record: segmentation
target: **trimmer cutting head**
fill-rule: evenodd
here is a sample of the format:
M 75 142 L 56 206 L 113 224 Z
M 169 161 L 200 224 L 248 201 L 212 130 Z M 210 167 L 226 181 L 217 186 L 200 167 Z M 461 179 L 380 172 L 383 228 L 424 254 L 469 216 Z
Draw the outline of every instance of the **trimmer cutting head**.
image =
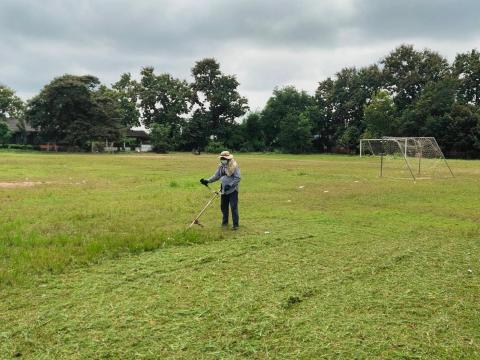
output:
M 203 226 L 199 221 L 197 218 L 196 220 L 194 220 L 193 224 L 195 225 L 199 225 L 200 227 L 204 227 Z

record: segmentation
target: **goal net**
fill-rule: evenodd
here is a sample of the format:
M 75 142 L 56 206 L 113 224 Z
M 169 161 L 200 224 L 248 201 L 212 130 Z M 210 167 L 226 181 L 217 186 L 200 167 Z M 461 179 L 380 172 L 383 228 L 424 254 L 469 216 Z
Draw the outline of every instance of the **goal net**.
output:
M 364 139 L 360 140 L 360 157 L 371 156 L 375 156 L 380 158 L 379 168 L 381 178 L 383 176 L 404 178 L 408 177 L 414 180 L 423 178 L 444 177 L 448 176 L 453 177 L 453 173 L 438 144 L 434 137 L 384 137 L 380 139 Z

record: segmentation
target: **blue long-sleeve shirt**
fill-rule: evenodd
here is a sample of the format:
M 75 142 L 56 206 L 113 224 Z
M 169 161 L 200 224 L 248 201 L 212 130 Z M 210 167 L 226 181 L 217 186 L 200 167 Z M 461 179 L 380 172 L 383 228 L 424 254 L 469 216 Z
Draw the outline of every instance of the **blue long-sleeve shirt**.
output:
M 217 170 L 213 176 L 208 179 L 208 182 L 211 183 L 216 181 L 221 180 L 222 191 L 227 195 L 235 191 L 239 191 L 239 183 L 241 179 L 239 166 L 237 166 L 234 172 L 231 176 L 228 176 L 226 170 L 226 165 L 220 164 Z M 228 184 L 230 187 L 228 191 L 223 191 Z

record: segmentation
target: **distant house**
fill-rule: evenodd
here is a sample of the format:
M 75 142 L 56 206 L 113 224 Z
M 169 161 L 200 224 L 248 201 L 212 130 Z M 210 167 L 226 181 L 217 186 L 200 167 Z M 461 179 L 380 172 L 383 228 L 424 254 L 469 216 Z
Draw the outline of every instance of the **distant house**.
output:
M 144 130 L 140 129 L 128 129 L 124 135 L 123 141 L 119 142 L 111 142 L 111 143 L 106 140 L 102 151 L 108 152 L 127 151 L 147 152 L 152 150 L 150 143 L 150 137 L 148 133 Z M 95 150 L 92 144 L 92 152 Z
M 147 152 L 152 150 L 152 146 L 150 144 L 150 136 L 145 130 L 137 129 L 129 129 L 127 132 L 127 138 L 133 139 L 134 143 L 135 151 L 140 152 Z
M 5 120 L 7 126 L 12 134 L 11 143 L 16 144 L 30 144 L 30 145 L 34 144 L 35 139 L 39 132 L 28 124 L 13 118 L 9 118 Z
M 133 138 L 137 140 L 139 144 L 144 143 L 149 143 L 150 136 L 149 135 L 145 130 L 139 130 L 129 129 L 127 132 L 127 137 L 129 138 Z

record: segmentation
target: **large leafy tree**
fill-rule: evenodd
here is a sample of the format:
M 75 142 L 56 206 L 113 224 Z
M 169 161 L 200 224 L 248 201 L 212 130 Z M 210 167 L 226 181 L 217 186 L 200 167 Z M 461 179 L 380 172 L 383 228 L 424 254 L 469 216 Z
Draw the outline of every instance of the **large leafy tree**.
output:
M 130 73 L 125 73 L 121 75 L 121 79 L 112 85 L 113 93 L 114 96 L 119 105 L 120 116 L 122 125 L 126 128 L 132 128 L 130 127 L 140 126 L 140 113 L 137 105 L 138 99 L 138 84 L 132 77 Z
M 8 127 L 4 122 L 0 121 L 0 144 L 4 144 L 9 142 L 11 134 Z
M 386 86 L 390 93 L 395 94 L 394 101 L 399 111 L 403 111 L 408 106 L 416 101 L 427 84 L 431 82 L 439 81 L 449 74 L 450 68 L 447 60 L 437 53 L 426 49 L 420 52 L 415 50 L 412 45 L 401 45 L 384 58 L 381 63 L 383 66 L 383 73 Z
M 480 157 L 480 114 L 477 107 L 476 108 L 471 105 L 455 104 L 452 108 L 450 115 L 451 121 L 449 125 L 448 132 L 452 137 L 451 141 L 445 145 L 453 152 L 466 157 Z
M 8 118 L 12 118 L 19 119 L 23 118 L 24 108 L 24 103 L 19 97 L 15 95 L 15 91 L 8 87 L 0 84 L 0 121 Z
M 234 75 L 224 75 L 220 70 L 220 65 L 214 58 L 206 58 L 197 62 L 192 69 L 192 75 L 194 80 L 192 84 L 193 96 L 195 103 L 198 106 L 197 110 L 201 115 L 202 120 L 206 122 L 205 126 L 208 130 L 209 134 L 215 136 L 224 143 L 230 142 L 231 131 L 236 119 L 244 115 L 248 109 L 248 102 L 246 98 L 241 96 L 238 91 L 239 83 Z
M 460 101 L 466 104 L 472 104 L 480 108 L 480 52 L 474 48 L 471 52 L 459 54 L 456 57 L 453 66 L 454 73 L 459 80 L 458 97 Z
M 194 150 L 199 151 L 203 150 L 208 143 L 210 135 L 210 129 L 208 126 L 208 119 L 205 118 L 205 113 L 197 109 L 193 113 L 185 125 L 183 129 L 181 138 L 183 147 L 186 150 Z
M 439 136 L 443 131 L 438 128 L 437 123 L 441 123 L 445 121 L 445 117 L 450 112 L 455 101 L 455 95 L 457 86 L 457 82 L 451 76 L 438 81 L 428 83 L 416 102 L 408 106 L 403 112 L 400 118 L 399 127 L 400 134 L 406 136 Z
M 223 144 L 226 149 L 239 150 L 242 148 L 246 140 L 244 134 L 243 128 L 241 124 L 234 122 L 225 126 L 223 140 Z
M 334 102 L 334 81 L 330 77 L 323 81 L 320 82 L 314 96 L 315 106 L 308 109 L 309 115 L 312 122 L 314 138 L 314 147 L 320 151 L 328 151 L 332 149 L 336 141 L 336 135 L 338 126 L 334 122 L 334 113 L 336 109 L 336 105 Z
M 243 129 L 244 139 L 243 150 L 250 151 L 263 151 L 265 148 L 265 138 L 262 125 L 262 121 L 261 114 L 257 112 L 252 112 L 244 119 L 242 125 Z
M 480 152 L 480 118 L 478 110 L 473 104 L 466 104 L 458 100 L 457 93 L 459 80 L 453 77 L 447 77 L 436 82 L 432 82 L 427 85 L 418 100 L 404 111 L 402 116 L 400 129 L 404 135 L 411 136 L 434 136 L 437 140 L 442 149 L 449 153 L 467 157 L 478 156 Z
M 410 132 L 414 132 L 417 135 L 422 135 L 427 136 L 431 134 L 430 130 L 426 126 L 427 122 L 435 122 L 438 118 L 442 117 L 451 112 L 453 106 L 455 102 L 455 96 L 457 88 L 457 81 L 450 77 L 436 82 L 432 82 L 428 84 L 418 100 L 415 104 L 415 113 L 416 117 L 415 128 Z
M 386 91 L 380 91 L 375 95 L 370 103 L 365 107 L 364 116 L 364 123 L 368 137 L 396 136 L 397 128 L 395 121 L 396 111 L 392 98 Z
M 312 125 L 311 120 L 306 113 L 296 114 L 293 112 L 289 112 L 280 124 L 280 131 L 278 137 L 278 141 L 280 148 L 284 151 L 292 153 L 300 153 L 310 151 L 312 142 Z
M 153 67 L 144 67 L 141 72 L 141 79 L 138 88 L 139 104 L 143 118 L 143 124 L 150 128 L 157 124 L 164 126 L 163 129 L 169 128 L 172 143 L 178 143 L 181 130 L 184 125 L 184 116 L 189 113 L 191 106 L 192 93 L 190 87 L 186 81 L 175 78 L 168 74 L 155 75 Z
M 118 139 L 120 135 L 120 120 L 116 102 L 114 98 L 105 87 L 100 87 L 100 82 L 96 77 L 88 75 L 83 76 L 65 75 L 55 79 L 43 88 L 40 93 L 28 102 L 26 117 L 28 121 L 33 127 L 38 128 L 44 140 L 74 146 L 85 147 L 90 140 L 106 140 L 113 141 Z
M 336 74 L 336 78 L 333 87 L 332 92 L 333 102 L 335 110 L 333 114 L 333 119 L 334 123 L 341 126 L 342 124 L 345 129 L 348 126 L 358 126 L 361 120 L 363 112 L 363 102 L 359 100 L 358 93 L 360 89 L 360 84 L 358 76 L 358 72 L 356 68 L 345 68 Z
M 125 131 L 132 126 L 132 121 L 125 117 L 125 110 L 122 106 L 121 98 L 117 91 L 109 88 L 104 85 L 100 85 L 98 89 L 92 92 L 93 108 L 93 115 L 96 120 L 91 135 L 95 139 L 107 139 L 111 141 L 117 141 L 124 137 Z
M 378 66 L 372 65 L 361 69 L 351 68 L 345 68 L 338 72 L 333 80 L 329 78 L 319 84 L 315 97 L 319 110 L 316 114 L 314 124 L 318 124 L 315 130 L 317 132 L 316 137 L 315 144 L 326 149 L 331 149 L 335 142 L 354 151 L 357 141 L 351 137 L 357 134 L 361 134 L 364 130 L 363 118 L 365 105 L 369 103 L 376 92 L 382 88 L 384 84 L 383 75 Z
M 169 151 L 172 147 L 170 133 L 170 125 L 166 124 L 161 124 L 155 123 L 152 128 L 152 130 L 150 134 L 150 138 L 153 146 L 153 150 L 160 153 L 165 153 Z
M 314 105 L 314 99 L 304 91 L 300 91 L 292 86 L 287 86 L 281 89 L 277 88 L 273 91 L 273 95 L 269 99 L 261 115 L 263 132 L 265 137 L 266 146 L 270 149 L 281 146 L 279 143 L 279 135 L 282 130 L 281 123 L 292 121 L 292 117 L 298 117 L 302 113 L 307 110 L 308 107 Z M 286 129 L 288 127 L 285 126 L 282 128 Z M 295 120 L 297 124 L 299 123 Z
M 0 85 L 0 143 L 7 143 L 10 139 L 11 133 L 8 128 L 4 121 L 10 118 L 16 119 L 18 123 L 18 129 L 23 135 L 24 142 L 26 138 L 26 126 L 24 117 L 25 105 L 23 101 L 16 95 L 14 90 L 4 85 Z
M 369 66 L 363 67 L 358 70 L 357 74 L 359 86 L 357 93 L 357 98 L 358 96 L 360 102 L 367 104 L 372 100 L 375 94 L 385 87 L 385 81 L 384 76 L 381 70 L 378 65 L 374 64 Z

